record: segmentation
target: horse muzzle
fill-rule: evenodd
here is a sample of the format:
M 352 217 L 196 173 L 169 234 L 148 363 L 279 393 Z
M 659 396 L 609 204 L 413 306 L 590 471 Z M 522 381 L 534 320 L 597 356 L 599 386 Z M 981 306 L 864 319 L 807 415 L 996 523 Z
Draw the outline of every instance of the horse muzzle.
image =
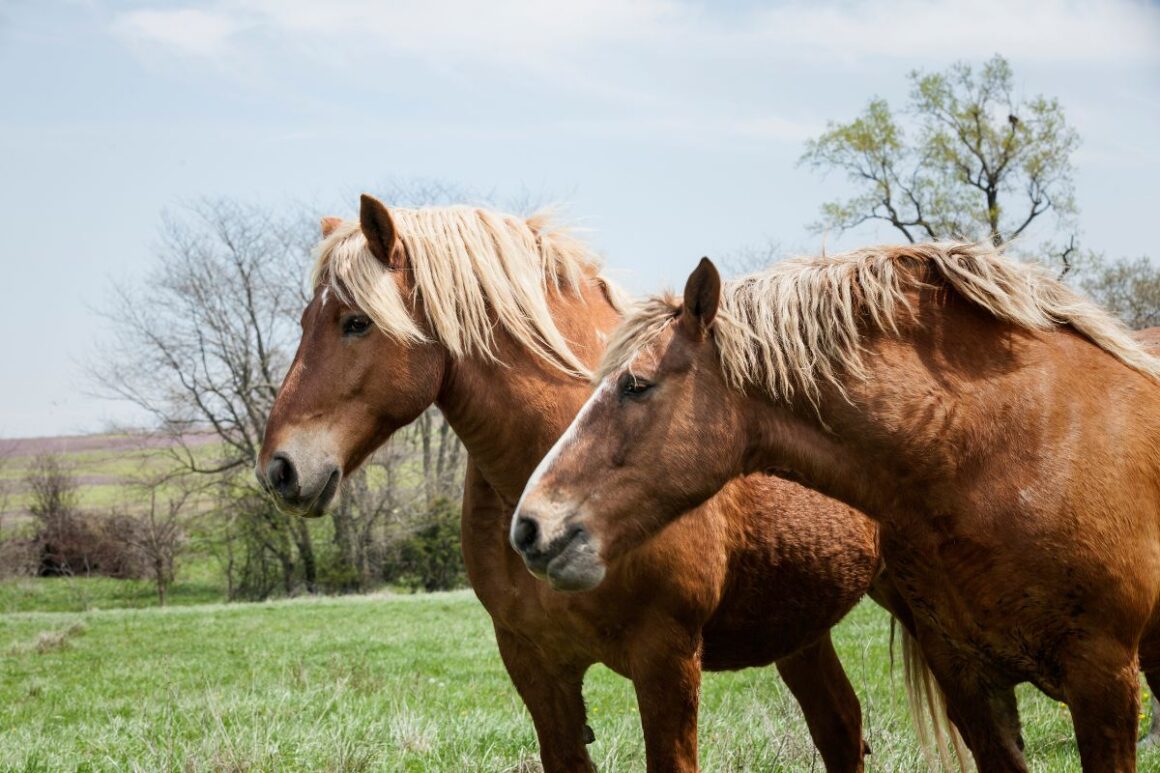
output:
M 274 453 L 264 468 L 259 467 L 256 473 L 259 482 L 274 498 L 280 508 L 301 516 L 316 517 L 323 515 L 337 492 L 342 476 L 341 468 L 332 462 L 305 466 L 295 463 L 290 454 L 279 451 Z
M 566 527 L 556 536 L 546 539 L 540 525 L 541 521 L 532 513 L 524 511 L 516 516 L 511 529 L 511 544 L 522 557 L 528 569 L 539 578 L 547 580 L 553 589 L 563 591 L 578 591 L 589 590 L 599 585 L 605 576 L 606 570 L 595 541 L 583 525 L 576 523 Z

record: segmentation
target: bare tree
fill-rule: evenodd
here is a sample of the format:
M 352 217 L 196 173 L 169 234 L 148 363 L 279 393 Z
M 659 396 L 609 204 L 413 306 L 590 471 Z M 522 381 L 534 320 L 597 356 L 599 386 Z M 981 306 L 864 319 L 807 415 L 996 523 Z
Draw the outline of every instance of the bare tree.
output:
M 785 257 L 785 251 L 781 243 L 775 240 L 769 240 L 763 243 L 746 246 L 734 250 L 721 258 L 720 264 L 726 276 L 735 277 L 759 271 L 777 262 Z
M 183 512 L 192 495 L 192 491 L 187 488 L 167 496 L 159 506 L 156 486 L 150 492 L 149 507 L 143 514 L 129 519 L 130 527 L 122 531 L 122 537 L 137 556 L 145 574 L 154 583 L 158 596 L 159 606 L 165 606 L 167 590 L 175 578 L 177 559 L 186 543 Z
M 39 558 L 34 541 L 20 538 L 15 534 L 6 532 L 6 528 L 12 531 L 10 526 L 6 526 L 5 522 L 12 500 L 14 485 L 5 473 L 9 467 L 16 448 L 16 443 L 0 440 L 0 577 L 29 575 L 35 573 L 39 565 Z
M 317 214 L 301 209 L 285 214 L 228 200 L 202 200 L 163 218 L 155 269 L 141 283 L 116 285 L 106 313 L 115 336 L 90 369 L 103 394 L 138 405 L 171 440 L 172 476 L 199 475 L 215 481 L 223 561 L 231 591 L 257 597 L 271 591 L 270 575 L 279 575 L 285 593 L 300 585 L 311 592 L 319 588 L 320 558 L 307 520 L 283 516 L 252 479 L 266 420 L 299 337 L 298 317 L 310 298 L 304 281 L 310 248 L 317 239 Z M 429 503 L 461 481 L 464 455 L 460 444 L 440 414 L 432 412 L 402 435 L 423 447 L 421 474 Z M 376 497 L 360 489 L 330 514 L 339 559 L 354 560 L 366 550 L 349 542 L 367 531 L 361 512 L 376 512 Z M 415 206 L 487 199 L 438 181 L 388 184 L 387 197 L 393 204 Z M 355 480 L 348 487 L 370 486 Z
M 0 544 L 4 539 L 4 521 L 11 498 L 11 484 L 5 473 L 15 448 L 15 443 L 0 441 Z
M 286 592 L 292 592 L 298 567 L 308 591 L 314 588 L 316 570 L 312 538 L 306 522 L 281 515 L 259 492 L 252 478 L 266 419 L 297 339 L 297 317 L 307 301 L 304 284 L 305 264 L 317 225 L 301 213 L 285 215 L 227 200 L 202 200 L 164 218 L 154 271 L 140 285 L 118 284 L 106 313 L 114 328 L 114 340 L 90 370 L 106 394 L 133 403 L 153 418 L 155 426 L 170 437 L 175 474 L 221 476 L 234 492 L 233 506 L 242 507 L 254 533 L 282 566 Z M 205 444 L 204 433 L 210 433 L 214 442 Z
M 158 427 L 171 435 L 181 468 L 195 473 L 221 473 L 254 466 L 266 418 L 297 338 L 297 317 L 307 300 L 303 283 L 306 257 L 315 238 L 314 223 L 301 216 L 280 217 L 264 209 L 226 200 L 203 200 L 164 218 L 155 269 L 141 285 L 117 284 L 106 314 L 115 329 L 115 341 L 91 370 L 98 383 L 111 396 L 130 401 L 153 417 Z M 208 458 L 191 448 L 189 434 L 209 430 L 222 441 L 220 452 Z

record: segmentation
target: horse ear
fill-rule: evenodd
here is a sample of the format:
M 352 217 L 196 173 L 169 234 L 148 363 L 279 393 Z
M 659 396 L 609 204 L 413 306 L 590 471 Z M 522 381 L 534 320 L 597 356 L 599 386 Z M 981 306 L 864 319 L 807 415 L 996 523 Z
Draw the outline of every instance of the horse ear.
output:
M 712 324 L 718 311 L 721 294 L 721 277 L 715 266 L 707 257 L 703 257 L 688 279 L 684 291 L 684 299 L 681 317 L 682 328 L 694 339 L 700 340 Z
M 321 232 L 323 239 L 328 237 L 343 223 L 342 218 L 334 216 L 327 216 L 322 218 L 321 217 L 320 226 Z
M 398 236 L 393 221 L 386 206 L 369 194 L 362 194 L 360 202 L 360 226 L 372 254 L 388 268 L 397 269 L 401 264 L 401 251 L 396 249 Z

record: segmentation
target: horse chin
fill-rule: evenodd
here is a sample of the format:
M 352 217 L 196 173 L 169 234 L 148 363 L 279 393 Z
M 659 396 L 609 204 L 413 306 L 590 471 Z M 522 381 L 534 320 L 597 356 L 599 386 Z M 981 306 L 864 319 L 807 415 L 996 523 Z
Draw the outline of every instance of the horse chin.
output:
M 279 507 L 283 512 L 300 517 L 312 519 L 319 518 L 325 515 L 329 507 L 333 501 L 340 485 L 342 476 L 340 471 L 336 470 L 331 473 L 323 487 L 313 498 L 290 502 L 284 500 L 279 503 Z
M 329 477 L 323 489 L 309 507 L 307 512 L 303 513 L 304 517 L 315 518 L 320 517 L 325 514 L 329 506 L 335 498 L 341 481 L 342 475 L 340 470 L 335 470 Z
M 574 540 L 562 553 L 551 560 L 546 568 L 546 578 L 553 589 L 558 591 L 573 592 L 590 590 L 598 586 L 603 580 L 606 574 L 606 568 L 592 544 L 586 540 Z

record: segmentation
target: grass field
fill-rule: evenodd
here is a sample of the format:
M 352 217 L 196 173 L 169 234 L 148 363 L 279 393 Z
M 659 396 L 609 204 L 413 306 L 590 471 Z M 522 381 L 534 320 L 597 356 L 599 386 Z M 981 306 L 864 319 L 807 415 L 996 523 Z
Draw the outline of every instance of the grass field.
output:
M 536 746 L 531 722 L 501 667 L 487 616 L 469 591 L 444 594 L 303 599 L 244 605 L 205 604 L 161 609 L 92 609 L 86 612 L 10 612 L 0 616 L 0 770 L 368 770 L 409 771 L 535 770 Z M 772 668 L 706 676 L 702 690 L 701 763 L 709 771 L 821 770 L 798 710 Z M 868 769 L 886 771 L 922 770 L 903 696 L 901 668 L 889 669 L 887 617 L 871 604 L 862 604 L 837 630 L 838 649 L 863 703 L 868 738 L 874 750 Z M 602 770 L 644 770 L 639 720 L 630 684 L 600 666 L 589 672 L 585 692 L 596 741 L 590 748 Z M 1020 693 L 1029 758 L 1034 770 L 1079 770 L 1067 709 L 1028 688 Z M 1141 770 L 1160 770 L 1160 754 L 1153 751 L 1141 759 Z M 13 583 L 0 583 L 0 598 L 12 601 L 22 591 Z M 55 589 L 40 596 L 51 605 L 71 597 Z M 89 597 L 101 597 L 111 590 L 95 585 Z

